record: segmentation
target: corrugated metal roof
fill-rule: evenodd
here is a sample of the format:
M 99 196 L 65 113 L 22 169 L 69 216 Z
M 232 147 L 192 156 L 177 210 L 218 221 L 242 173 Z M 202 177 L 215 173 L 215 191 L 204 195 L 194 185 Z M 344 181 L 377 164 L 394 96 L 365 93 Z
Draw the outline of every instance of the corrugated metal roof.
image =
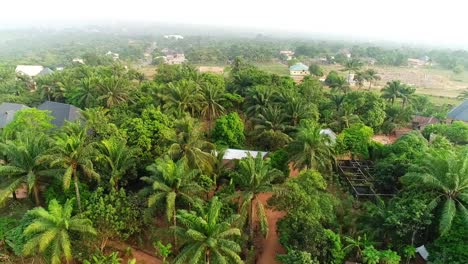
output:
M 49 101 L 44 102 L 44 103 L 37 107 L 40 110 L 47 110 L 51 111 L 51 115 L 55 118 L 50 122 L 53 124 L 58 127 L 60 127 L 65 124 L 65 121 L 73 121 L 79 119 L 81 116 L 81 110 L 78 108 L 74 106 L 69 104 L 60 103 Z
M 14 119 L 16 112 L 20 110 L 30 108 L 27 106 L 22 104 L 10 103 L 3 103 L 1 104 L 0 105 L 0 128 L 3 128 Z
M 15 70 L 15 72 L 19 74 L 23 74 L 28 76 L 33 77 L 37 75 L 42 71 L 44 70 L 44 67 L 40 65 L 18 65 Z
M 327 129 L 322 129 L 320 130 L 320 134 L 324 134 L 329 136 L 333 143 L 334 142 L 335 142 L 337 137 L 336 133 L 335 133 L 329 128 L 325 128 Z
M 297 63 L 293 65 L 288 69 L 291 71 L 308 71 L 308 66 L 302 63 Z
M 461 104 L 451 110 L 447 115 L 450 118 L 457 120 L 468 121 L 468 100 L 464 100 Z
M 249 150 L 233 149 L 227 149 L 224 154 L 223 159 L 226 160 L 239 160 L 248 157 L 248 153 L 249 154 L 253 157 L 255 157 L 260 153 L 264 159 L 268 152 L 256 151 Z

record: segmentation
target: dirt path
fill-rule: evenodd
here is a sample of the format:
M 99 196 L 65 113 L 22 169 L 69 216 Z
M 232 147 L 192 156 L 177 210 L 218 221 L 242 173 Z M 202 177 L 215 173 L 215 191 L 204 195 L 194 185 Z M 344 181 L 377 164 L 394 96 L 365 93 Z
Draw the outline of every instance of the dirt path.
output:
M 110 241 L 107 246 L 110 247 L 114 248 L 120 251 L 125 252 L 130 246 L 132 253 L 132 257 L 135 258 L 137 264 L 162 264 L 163 262 L 159 259 L 152 255 L 141 250 L 135 248 L 128 244 L 121 242 Z M 123 259 L 125 260 L 121 263 L 127 263 L 128 259 Z
M 281 245 L 278 240 L 277 227 L 277 221 L 287 214 L 285 212 L 270 210 L 272 209 L 267 209 L 266 211 L 267 221 L 268 219 L 269 232 L 267 238 L 262 241 L 262 250 L 261 254 L 257 260 L 257 264 L 271 264 L 280 263 L 276 259 L 276 255 L 286 253 L 286 251 Z M 266 202 L 272 195 L 272 193 L 264 193 L 257 196 L 264 205 Z M 299 171 L 292 168 L 292 164 L 290 164 L 290 177 L 294 177 L 298 175 Z

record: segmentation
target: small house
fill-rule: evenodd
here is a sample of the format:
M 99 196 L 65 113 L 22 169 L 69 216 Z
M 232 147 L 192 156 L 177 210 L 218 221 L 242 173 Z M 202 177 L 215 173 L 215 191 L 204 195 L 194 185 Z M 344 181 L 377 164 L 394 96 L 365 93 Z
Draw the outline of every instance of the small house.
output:
M 323 135 L 327 135 L 330 139 L 332 143 L 335 143 L 337 138 L 336 132 L 335 134 L 330 128 L 325 128 L 327 129 L 321 129 L 319 133 Z
M 286 56 L 287 61 L 288 60 L 291 60 L 293 57 L 295 53 L 293 51 L 287 50 L 283 50 L 279 52 L 281 53 L 279 54 Z
M 447 121 L 450 122 L 457 121 L 461 121 L 468 122 L 468 99 L 467 99 L 462 102 L 462 103 L 451 110 L 447 115 Z
M 292 76 L 305 76 L 310 75 L 309 68 L 308 66 L 302 63 L 297 63 L 293 65 L 289 68 L 290 74 Z
M 13 103 L 4 103 L 0 104 L 0 128 L 2 128 L 2 129 L 13 120 L 16 113 L 17 112 L 23 109 L 28 109 L 29 107 L 25 105 L 21 104 Z
M 52 73 L 54 72 L 50 69 L 46 67 L 39 65 L 18 65 L 15 70 L 15 74 L 20 75 L 27 76 L 31 78 L 38 76 L 42 76 L 47 75 Z
M 177 53 L 173 54 L 169 54 L 164 57 L 165 59 L 166 64 L 174 65 L 178 65 L 182 64 L 187 61 L 186 60 L 185 55 L 182 53 Z
M 421 116 L 415 115 L 412 119 L 412 129 L 417 130 L 424 130 L 425 127 L 432 124 L 436 124 L 440 122 L 440 120 L 432 116 L 430 117 Z
M 57 127 L 60 127 L 64 125 L 67 120 L 71 122 L 77 120 L 81 118 L 81 111 L 78 107 L 68 104 L 61 103 L 49 101 L 47 101 L 37 107 L 40 110 L 47 110 L 51 112 L 50 115 L 55 118 L 50 122 Z
M 73 63 L 85 64 L 83 59 L 79 58 L 75 58 L 73 59 L 72 60 Z

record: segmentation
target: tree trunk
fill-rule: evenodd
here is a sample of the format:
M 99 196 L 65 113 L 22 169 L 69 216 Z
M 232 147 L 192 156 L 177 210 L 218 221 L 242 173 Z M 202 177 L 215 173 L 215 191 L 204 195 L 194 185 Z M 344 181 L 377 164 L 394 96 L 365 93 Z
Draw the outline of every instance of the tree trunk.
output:
M 254 234 L 254 207 L 255 195 L 254 195 L 250 202 L 250 233 L 250 237 L 253 242 Z
M 12 196 L 14 200 L 17 200 L 16 191 L 16 190 L 12 192 Z
M 210 250 L 208 249 L 205 255 L 205 262 L 208 264 L 210 263 Z
M 177 249 L 177 241 L 176 230 L 177 224 L 176 213 L 175 211 L 173 215 L 174 231 L 173 237 L 174 239 L 174 248 Z
M 73 173 L 74 183 L 76 195 L 78 208 L 81 214 L 82 210 L 81 205 L 81 200 L 79 188 L 79 183 L 77 173 L 75 168 L 73 171 Z
M 37 182 L 36 181 L 33 187 L 34 196 L 36 205 L 38 208 L 41 204 L 40 205 L 39 191 L 39 187 Z

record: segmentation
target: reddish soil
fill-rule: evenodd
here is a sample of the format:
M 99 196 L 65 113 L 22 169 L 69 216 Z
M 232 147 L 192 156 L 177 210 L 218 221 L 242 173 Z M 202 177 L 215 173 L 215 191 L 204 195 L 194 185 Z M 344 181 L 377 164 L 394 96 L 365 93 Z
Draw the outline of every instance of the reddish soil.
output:
M 135 259 L 137 264 L 163 264 L 162 260 L 161 260 L 150 254 L 141 250 L 135 248 L 123 242 L 110 241 L 107 246 L 118 250 L 122 252 L 126 252 L 127 248 L 131 247 L 132 257 L 127 258 L 126 257 L 122 263 L 126 263 L 128 260 L 133 258 Z
M 279 242 L 278 237 L 276 226 L 277 221 L 283 217 L 287 213 L 279 211 L 275 211 L 271 209 L 266 209 L 266 214 L 269 228 L 269 232 L 266 238 L 267 239 L 263 239 L 261 253 L 257 260 L 257 264 L 271 264 L 280 263 L 276 261 L 276 254 L 284 254 L 286 251 Z M 272 195 L 272 193 L 259 194 L 258 198 L 264 205 L 266 202 Z M 290 166 L 290 177 L 294 177 L 298 175 L 299 171 L 293 168 L 291 163 Z

